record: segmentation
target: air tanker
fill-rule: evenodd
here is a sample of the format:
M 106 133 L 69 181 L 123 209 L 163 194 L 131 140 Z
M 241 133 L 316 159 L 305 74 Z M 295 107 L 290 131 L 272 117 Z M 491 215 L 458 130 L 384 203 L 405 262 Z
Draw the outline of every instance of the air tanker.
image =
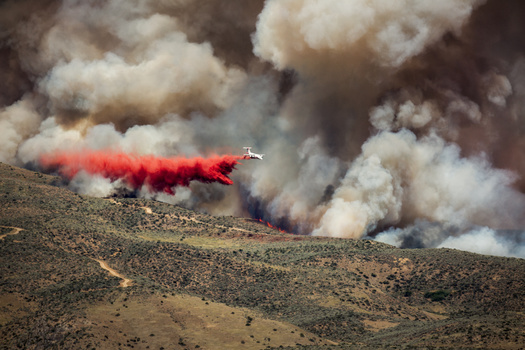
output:
M 254 159 L 263 160 L 264 154 L 258 154 L 251 152 L 251 148 L 253 147 L 243 147 L 246 151 L 247 152 L 243 155 L 244 159 Z

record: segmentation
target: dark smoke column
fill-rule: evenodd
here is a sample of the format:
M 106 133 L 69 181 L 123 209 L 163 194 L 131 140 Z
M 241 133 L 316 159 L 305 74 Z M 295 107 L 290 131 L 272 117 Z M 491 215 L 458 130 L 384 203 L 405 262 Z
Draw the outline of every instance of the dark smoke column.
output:
M 39 162 L 45 170 L 58 170 L 61 175 L 69 179 L 74 178 L 81 170 L 91 175 L 99 175 L 112 181 L 122 180 L 135 189 L 146 186 L 151 190 L 157 192 L 163 192 L 174 195 L 173 186 L 189 186 L 190 182 L 195 180 L 205 183 L 218 182 L 225 185 L 230 185 L 234 183 L 228 176 L 243 157 L 231 155 L 215 156 L 208 158 L 197 157 L 193 158 L 166 158 L 151 156 L 138 156 L 108 151 L 83 151 L 79 152 L 58 152 L 42 155 Z

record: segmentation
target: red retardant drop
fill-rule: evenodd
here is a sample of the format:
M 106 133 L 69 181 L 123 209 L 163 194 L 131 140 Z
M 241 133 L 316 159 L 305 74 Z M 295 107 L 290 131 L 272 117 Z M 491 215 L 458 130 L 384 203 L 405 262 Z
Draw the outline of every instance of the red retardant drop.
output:
M 62 176 L 72 179 L 80 170 L 92 175 L 100 175 L 113 181 L 122 179 L 136 190 L 144 185 L 157 192 L 162 191 L 169 194 L 174 194 L 172 187 L 177 186 L 189 186 L 190 181 L 196 180 L 205 183 L 217 182 L 227 185 L 233 185 L 233 181 L 228 177 L 243 156 L 226 155 L 207 158 L 198 157 L 192 158 L 166 158 L 151 156 L 138 156 L 121 153 L 101 151 L 62 152 L 64 151 L 41 155 L 40 160 L 41 165 L 46 169 L 57 169 Z

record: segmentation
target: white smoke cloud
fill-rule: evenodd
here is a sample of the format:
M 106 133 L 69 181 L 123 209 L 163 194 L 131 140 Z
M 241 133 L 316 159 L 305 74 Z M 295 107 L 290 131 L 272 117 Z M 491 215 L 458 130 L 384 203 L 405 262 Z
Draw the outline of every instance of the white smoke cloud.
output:
M 493 72 L 484 77 L 484 81 L 487 91 L 487 99 L 492 103 L 500 107 L 506 107 L 506 100 L 512 93 L 512 86 L 510 82 L 506 76 L 497 74 Z
M 303 233 L 312 230 L 311 223 L 317 220 L 315 212 L 316 208 L 323 199 L 327 187 L 334 184 L 337 180 L 339 175 L 341 166 L 336 158 L 329 157 L 323 153 L 319 144 L 320 140 L 316 137 L 305 140 L 295 154 L 290 154 L 292 158 L 289 162 L 298 164 L 295 173 L 291 173 L 292 176 L 296 175 L 298 177 L 284 176 L 283 172 L 276 172 L 274 178 L 277 184 L 280 181 L 285 183 L 277 187 L 278 193 L 271 198 L 268 198 L 268 211 L 270 218 L 279 219 L 286 218 L 297 226 Z M 254 186 L 260 185 L 257 174 L 254 179 Z M 267 185 L 263 185 L 264 187 L 259 197 L 263 198 Z
M 314 233 L 321 235 L 356 238 L 374 229 L 377 224 L 394 225 L 404 220 L 409 222 L 417 218 L 423 218 L 431 221 L 448 222 L 461 226 L 467 223 L 484 224 L 500 227 L 506 224 L 507 217 L 504 212 L 509 208 L 525 204 L 523 196 L 518 196 L 517 200 L 506 201 L 511 195 L 505 196 L 505 200 L 501 199 L 502 194 L 514 192 L 509 186 L 515 178 L 510 172 L 494 169 L 482 158 L 462 158 L 458 147 L 447 144 L 435 134 L 418 140 L 413 132 L 403 129 L 397 133 L 383 132 L 369 139 L 363 146 L 362 154 L 354 162 L 337 189 L 331 202 L 327 204 L 326 211 Z
M 378 0 L 367 1 L 363 0 L 342 1 L 334 0 L 319 1 L 311 0 L 268 0 L 258 22 L 255 40 L 255 53 L 262 58 L 271 61 L 279 69 L 292 68 L 307 74 L 313 70 L 329 70 L 330 61 L 337 60 L 338 68 L 353 70 L 353 65 L 369 61 L 374 61 L 381 66 L 398 67 L 410 58 L 423 52 L 426 47 L 436 42 L 447 32 L 459 32 L 468 19 L 473 9 L 482 4 L 485 0 L 471 0 L 465 1 L 449 0 L 436 2 L 407 0 L 400 1 Z
M 18 147 L 25 139 L 37 133 L 39 125 L 41 121 L 41 116 L 35 111 L 34 107 L 29 99 L 23 99 L 10 106 L 0 109 L 0 161 L 5 163 L 21 165 L 17 157 Z
M 110 180 L 101 176 L 97 175 L 91 175 L 81 170 L 70 183 L 70 188 L 79 193 L 85 195 L 97 197 L 109 197 L 115 193 L 116 184 Z M 119 182 L 118 186 L 125 186 L 124 183 Z
M 513 242 L 497 235 L 496 231 L 487 227 L 484 227 L 477 230 L 474 230 L 456 237 L 449 237 L 440 244 L 437 248 L 451 248 L 473 252 L 486 255 L 509 256 L 525 258 L 525 245 L 517 245 Z
M 18 150 L 18 158 L 23 163 L 36 163 L 41 154 L 49 153 L 61 149 L 65 149 L 69 150 L 78 149 L 81 144 L 83 139 L 82 134 L 79 130 L 69 129 L 65 129 L 56 122 L 55 118 L 51 117 L 43 120 L 39 127 L 38 132 L 36 135 L 20 143 Z
M 188 42 L 186 35 L 176 30 L 173 19 L 166 16 L 154 15 L 148 18 L 126 21 L 117 21 L 109 31 L 116 31 L 121 42 L 117 42 L 117 48 L 95 59 L 74 58 L 67 61 L 58 61 L 41 82 L 40 91 L 49 97 L 51 112 L 74 121 L 79 118 L 88 118 L 95 124 L 109 122 L 130 126 L 137 122 L 154 123 L 167 113 L 175 111 L 186 113 L 193 108 L 201 108 L 212 113 L 216 108 L 223 109 L 228 107 L 234 94 L 243 84 L 246 75 L 238 69 L 225 67 L 224 63 L 213 55 L 212 47 L 207 43 L 198 44 Z
M 525 87 L 521 21 L 518 0 L 453 0 L 435 1 L 345 0 L 191 1 L 113 0 L 102 2 L 68 0 L 44 1 L 23 0 L 0 3 L 0 56 L 0 75 L 7 83 L 0 87 L 0 161 L 37 167 L 40 155 L 58 150 L 109 149 L 142 155 L 151 154 L 163 157 L 209 155 L 215 153 L 241 153 L 243 146 L 254 146 L 254 151 L 266 154 L 264 161 L 244 161 L 232 175 L 235 186 L 192 183 L 190 188 L 175 188 L 175 196 L 140 189 L 134 194 L 219 215 L 241 215 L 261 218 L 299 233 L 359 238 L 368 235 L 405 247 L 437 247 L 445 243 L 456 248 L 501 255 L 520 256 L 523 238 L 525 198 L 525 128 Z M 109 196 L 127 188 L 122 183 L 80 173 L 69 186 L 84 195 Z M 493 20 L 493 12 L 508 20 L 508 24 Z M 468 243 L 474 239 L 480 240 L 480 249 Z M 498 247 L 491 253 L 485 247 Z
M 505 256 L 525 258 L 525 243 L 523 239 L 516 241 L 505 236 L 509 232 L 499 231 L 486 227 L 480 227 L 460 232 L 456 228 L 420 222 L 414 226 L 403 229 L 393 229 L 385 231 L 377 235 L 376 240 L 399 247 L 406 248 L 417 248 L 429 246 L 440 248 L 449 248 L 472 252 L 486 255 Z M 516 235 L 523 238 L 523 232 L 515 232 Z M 417 236 L 413 233 L 417 230 Z
M 435 105 L 431 101 L 426 101 L 420 105 L 416 105 L 413 101 L 408 100 L 399 105 L 397 105 L 395 101 L 389 101 L 384 105 L 376 107 L 370 112 L 370 122 L 377 130 L 395 130 L 401 128 L 419 129 L 428 125 L 439 113 Z

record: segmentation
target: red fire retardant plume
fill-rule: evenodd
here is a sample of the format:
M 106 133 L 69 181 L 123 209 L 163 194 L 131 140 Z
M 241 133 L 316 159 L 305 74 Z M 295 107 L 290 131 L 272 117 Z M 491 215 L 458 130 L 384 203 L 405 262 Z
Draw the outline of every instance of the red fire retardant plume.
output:
M 58 152 L 42 155 L 40 159 L 41 165 L 47 169 L 58 169 L 61 175 L 71 179 L 81 170 L 93 175 L 99 175 L 114 181 L 120 178 L 136 189 L 145 185 L 157 192 L 161 191 L 174 195 L 172 187 L 177 186 L 189 186 L 190 181 L 196 180 L 205 183 L 217 182 L 227 185 L 234 184 L 228 176 L 243 157 L 234 155 L 215 156 L 208 158 L 197 157 L 193 158 L 164 158 L 152 156 L 137 156 L 121 153 L 102 151 L 84 151 L 80 152 Z

